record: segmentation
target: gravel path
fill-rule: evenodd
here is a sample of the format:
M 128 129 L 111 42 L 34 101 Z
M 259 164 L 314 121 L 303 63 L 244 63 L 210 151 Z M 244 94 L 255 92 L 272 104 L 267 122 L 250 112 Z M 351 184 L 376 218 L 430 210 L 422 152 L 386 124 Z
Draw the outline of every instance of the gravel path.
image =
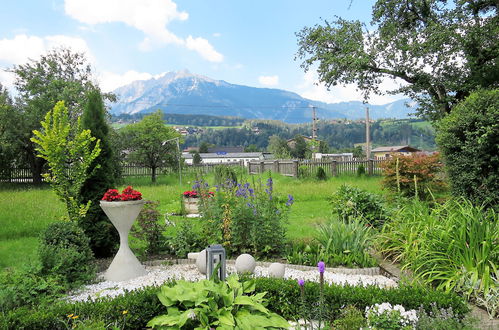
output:
M 184 264 L 182 265 L 156 266 L 146 266 L 147 275 L 126 281 L 118 282 L 108 281 L 104 281 L 89 285 L 74 293 L 67 298 L 70 301 L 77 301 L 94 300 L 100 297 L 115 297 L 129 291 L 149 286 L 160 285 L 170 279 L 183 279 L 189 281 L 197 281 L 207 278 L 199 272 L 194 264 Z M 324 275 L 324 279 L 326 283 L 358 285 L 377 285 L 381 287 L 393 287 L 397 285 L 395 281 L 386 277 L 379 275 L 372 276 L 366 275 L 349 275 L 325 271 Z M 319 282 L 319 274 L 317 270 L 309 271 L 298 270 L 290 268 L 286 268 L 284 279 L 303 279 L 307 281 Z M 255 275 L 259 277 L 268 277 L 268 268 L 257 266 L 255 269 Z M 228 275 L 236 271 L 233 265 L 227 265 L 227 271 Z M 98 276 L 103 281 L 103 272 Z

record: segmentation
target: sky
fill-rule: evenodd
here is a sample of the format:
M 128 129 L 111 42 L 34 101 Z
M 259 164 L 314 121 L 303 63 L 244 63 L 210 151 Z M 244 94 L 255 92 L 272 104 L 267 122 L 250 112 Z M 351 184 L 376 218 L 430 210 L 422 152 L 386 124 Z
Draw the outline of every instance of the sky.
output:
M 305 73 L 295 55 L 298 49 L 296 33 L 305 27 L 321 23 L 323 19 L 332 20 L 336 16 L 370 22 L 373 0 L 212 0 L 7 0 L 2 3 L 0 14 L 0 83 L 12 89 L 14 76 L 4 70 L 38 57 L 54 47 L 63 46 L 85 53 L 93 68 L 95 79 L 104 91 L 111 91 L 134 80 L 149 79 L 164 72 L 185 70 L 215 79 L 248 86 L 285 89 L 307 98 L 332 103 L 363 99 L 355 85 L 333 87 L 329 91 L 321 84 L 317 85 L 317 73 L 313 70 Z M 369 104 L 384 104 L 402 98 L 401 96 L 383 95 L 370 97 Z M 388 88 L 395 86 L 387 80 L 384 84 Z

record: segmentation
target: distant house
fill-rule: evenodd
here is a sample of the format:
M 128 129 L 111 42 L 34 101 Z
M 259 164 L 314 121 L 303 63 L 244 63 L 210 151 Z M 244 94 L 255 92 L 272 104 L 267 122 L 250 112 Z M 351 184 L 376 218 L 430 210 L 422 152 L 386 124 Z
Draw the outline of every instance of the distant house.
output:
M 370 151 L 374 154 L 373 155 L 374 159 L 384 159 L 392 157 L 395 155 L 400 155 L 409 156 L 418 152 L 421 152 L 421 150 L 407 145 L 403 146 L 394 146 L 378 147 Z
M 265 159 L 264 153 L 260 152 L 243 152 L 233 153 L 221 151 L 216 153 L 200 153 L 201 159 L 201 164 L 220 164 L 238 162 L 243 162 L 245 167 L 249 161 L 257 161 Z M 185 160 L 185 164 L 192 165 L 193 163 L 193 155 L 189 153 L 183 153 L 182 156 Z
M 314 158 L 314 159 L 319 160 L 327 160 L 346 161 L 352 161 L 353 159 L 353 153 L 340 153 L 332 154 L 334 153 L 329 154 L 323 153 L 315 153 Z
M 296 144 L 295 138 L 292 138 L 287 140 L 287 144 L 290 148 L 294 148 Z M 311 137 L 301 136 L 305 141 L 308 144 L 313 142 L 314 141 Z M 315 141 L 320 142 L 320 140 L 316 138 Z
M 220 146 L 222 147 L 216 147 L 208 148 L 208 153 L 218 153 L 222 152 L 229 153 L 243 153 L 244 151 L 244 147 L 240 146 L 236 147 L 226 147 Z

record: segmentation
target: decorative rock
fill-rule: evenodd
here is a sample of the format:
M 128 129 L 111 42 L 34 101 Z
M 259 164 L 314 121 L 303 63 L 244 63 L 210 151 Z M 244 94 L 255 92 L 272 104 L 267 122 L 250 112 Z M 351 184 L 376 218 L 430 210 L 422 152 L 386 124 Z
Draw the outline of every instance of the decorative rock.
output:
M 242 274 L 248 273 L 252 274 L 254 271 L 256 266 L 256 262 L 254 258 L 250 255 L 248 254 L 243 254 L 239 256 L 238 256 L 235 262 L 235 266 L 237 273 Z
M 198 269 L 201 274 L 206 274 L 206 249 L 202 249 L 204 250 L 200 251 L 196 259 L 196 265 Z
M 285 265 L 280 263 L 273 263 L 269 266 L 268 271 L 268 273 L 270 277 L 279 278 L 283 278 L 285 273 Z

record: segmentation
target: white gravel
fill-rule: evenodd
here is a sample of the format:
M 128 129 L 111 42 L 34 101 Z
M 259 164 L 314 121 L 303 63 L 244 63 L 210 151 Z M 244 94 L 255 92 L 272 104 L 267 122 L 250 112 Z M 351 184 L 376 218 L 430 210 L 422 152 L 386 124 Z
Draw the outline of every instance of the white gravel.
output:
M 99 274 L 100 282 L 86 286 L 66 298 L 70 301 L 79 301 L 94 300 L 100 297 L 115 297 L 119 295 L 123 295 L 126 291 L 130 291 L 144 287 L 155 285 L 160 285 L 170 279 L 183 279 L 189 281 L 199 281 L 207 277 L 199 272 L 194 264 L 181 264 L 183 265 L 146 266 L 147 275 L 121 282 L 103 281 L 103 273 Z M 397 285 L 395 281 L 384 276 L 378 275 L 371 276 L 367 275 L 350 275 L 325 271 L 324 275 L 324 279 L 326 283 L 358 285 L 377 285 L 381 287 L 393 287 Z M 306 281 L 312 281 L 319 282 L 319 274 L 317 270 L 309 271 L 298 270 L 286 267 L 284 279 L 303 279 Z M 259 277 L 268 277 L 268 268 L 257 266 L 255 270 L 255 275 Z M 235 272 L 234 265 L 227 265 L 227 271 L 228 275 Z

